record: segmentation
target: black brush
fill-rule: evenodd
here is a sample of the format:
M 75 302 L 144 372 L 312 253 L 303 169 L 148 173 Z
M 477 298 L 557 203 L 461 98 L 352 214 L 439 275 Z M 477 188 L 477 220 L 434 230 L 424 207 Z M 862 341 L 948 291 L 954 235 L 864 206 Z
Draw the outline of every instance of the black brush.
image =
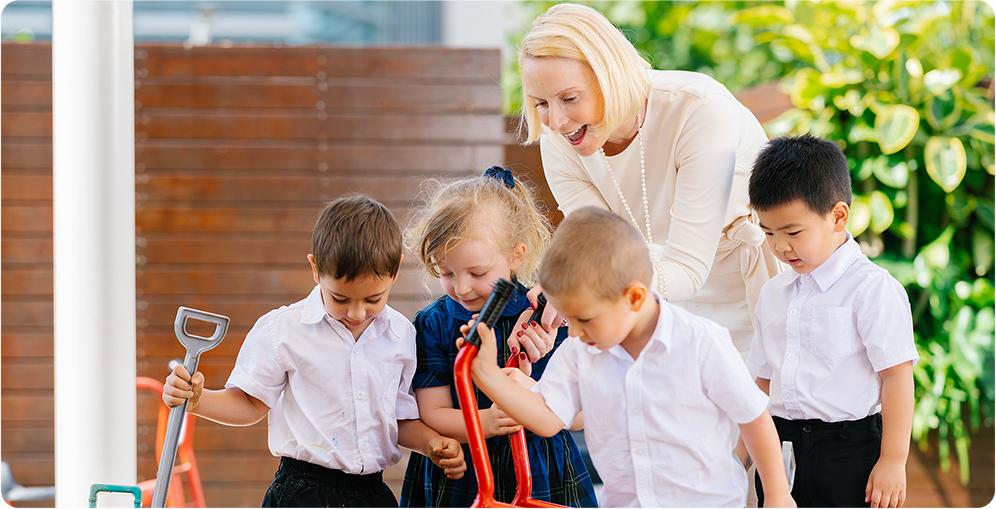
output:
M 515 285 L 504 279 L 499 279 L 495 284 L 491 294 L 479 313 L 477 318 L 468 332 L 465 341 L 478 347 L 482 344 L 477 332 L 477 325 L 483 322 L 491 329 L 493 329 L 498 319 L 510 300 L 515 290 Z

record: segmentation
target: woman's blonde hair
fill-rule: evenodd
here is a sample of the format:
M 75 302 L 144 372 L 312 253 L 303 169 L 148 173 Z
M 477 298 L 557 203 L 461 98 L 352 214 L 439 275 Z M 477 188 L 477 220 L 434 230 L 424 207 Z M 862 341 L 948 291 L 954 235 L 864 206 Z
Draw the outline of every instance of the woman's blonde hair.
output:
M 598 82 L 604 103 L 604 116 L 599 127 L 610 134 L 625 123 L 634 120 L 649 93 L 650 81 L 647 71 L 652 67 L 617 28 L 604 16 L 590 7 L 570 3 L 555 5 L 535 20 L 520 44 L 519 57 L 520 69 L 525 58 L 560 57 L 576 60 L 586 64 L 591 68 Z M 540 114 L 523 90 L 522 120 L 528 126 L 526 144 L 538 141 L 543 131 Z
M 513 176 L 509 170 L 502 169 L 502 174 L 497 177 L 485 176 L 470 177 L 447 182 L 431 179 L 425 183 L 421 194 L 427 195 L 423 206 L 415 210 L 411 227 L 404 234 L 405 247 L 417 256 L 432 277 L 440 277 L 438 263 L 461 241 L 471 239 L 493 241 L 498 248 L 500 254 L 508 258 L 519 243 L 526 246 L 523 260 L 511 276 L 530 287 L 535 281 L 543 252 L 551 236 L 551 224 L 534 200 L 534 193 L 528 184 Z

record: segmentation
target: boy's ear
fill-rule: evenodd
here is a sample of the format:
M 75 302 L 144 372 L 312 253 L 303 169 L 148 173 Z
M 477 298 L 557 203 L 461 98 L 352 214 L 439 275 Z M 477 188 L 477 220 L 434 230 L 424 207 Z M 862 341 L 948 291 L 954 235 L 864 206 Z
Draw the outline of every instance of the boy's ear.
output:
M 642 308 L 642 306 L 649 294 L 649 290 L 646 286 L 639 282 L 633 281 L 624 289 L 624 297 L 630 310 L 635 312 Z
M 308 253 L 307 258 L 312 270 L 314 282 L 317 284 L 320 284 L 320 280 L 316 264 L 314 258 L 313 254 Z
M 403 252 L 400 256 L 399 261 L 398 270 L 395 275 L 393 279 L 393 280 L 396 284 L 398 278 L 400 275 L 401 265 L 403 264 L 404 260 L 404 256 Z
M 832 207 L 831 214 L 835 225 L 834 230 L 836 232 L 843 232 L 846 228 L 849 215 L 849 207 L 844 201 L 839 201 Z
M 513 248 L 511 255 L 509 259 L 509 267 L 511 271 L 517 270 L 522 264 L 525 258 L 527 248 L 524 243 L 520 243 Z

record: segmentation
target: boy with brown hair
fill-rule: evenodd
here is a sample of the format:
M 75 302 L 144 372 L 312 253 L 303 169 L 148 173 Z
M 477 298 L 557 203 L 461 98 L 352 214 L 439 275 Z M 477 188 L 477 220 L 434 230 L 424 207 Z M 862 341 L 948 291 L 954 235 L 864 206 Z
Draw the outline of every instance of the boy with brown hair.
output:
M 164 385 L 163 400 L 171 407 L 189 400 L 188 410 L 195 415 L 231 426 L 249 426 L 268 416 L 268 440 L 271 453 L 281 457 L 280 466 L 264 498 L 262 506 L 305 507 L 397 507 L 397 500 L 382 479 L 382 470 L 400 460 L 399 444 L 425 454 L 455 479 L 467 469 L 459 442 L 439 435 L 421 421 L 411 387 L 415 366 L 415 331 L 409 320 L 386 304 L 402 260 L 402 241 L 399 227 L 387 207 L 367 196 L 351 196 L 331 201 L 320 214 L 313 231 L 312 253 L 307 256 L 316 286 L 305 299 L 262 315 L 247 335 L 224 390 L 206 390 L 202 373 L 188 374 L 182 365 L 176 367 Z
M 516 371 L 496 368 L 494 336 L 486 326 L 477 328 L 483 342 L 471 371 L 477 384 L 505 412 L 533 432 L 547 437 L 569 425 L 584 410 L 585 436 L 594 465 L 604 481 L 602 504 L 611 507 L 656 506 L 701 507 L 744 507 L 748 480 L 743 466 L 733 453 L 738 429 L 769 491 L 768 506 L 792 506 L 776 432 L 766 409 L 768 399 L 753 382 L 724 327 L 671 305 L 650 288 L 652 269 L 648 251 L 637 230 L 619 216 L 597 207 L 584 207 L 567 216 L 556 231 L 540 268 L 540 282 L 549 301 L 567 318 L 570 336 L 552 356 L 543 378 L 529 390 L 518 384 L 525 381 Z

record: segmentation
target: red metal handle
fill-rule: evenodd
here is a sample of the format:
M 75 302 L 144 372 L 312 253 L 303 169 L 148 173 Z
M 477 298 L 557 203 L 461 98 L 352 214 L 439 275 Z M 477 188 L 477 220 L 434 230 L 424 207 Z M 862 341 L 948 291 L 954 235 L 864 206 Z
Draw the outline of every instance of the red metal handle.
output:
M 503 503 L 494 499 L 494 478 L 491 466 L 470 373 L 472 363 L 478 352 L 478 347 L 466 341 L 458 352 L 454 366 L 454 381 L 461 410 L 466 426 L 471 457 L 477 479 L 478 494 L 471 507 L 497 507 L 501 508 L 524 507 L 558 508 L 563 506 L 531 498 L 532 482 L 524 429 L 510 436 L 517 483 L 516 494 L 512 504 Z M 514 355 L 507 363 L 507 367 L 518 367 L 518 358 Z
M 461 410 L 466 426 L 471 457 L 477 478 L 478 494 L 471 507 L 514 507 L 494 500 L 494 480 L 479 413 L 477 402 L 470 375 L 470 368 L 478 350 L 477 346 L 465 341 L 456 358 L 454 368 L 454 381 Z
M 532 507 L 551 508 L 566 507 L 560 505 L 532 498 L 532 482 L 531 471 L 524 428 L 509 436 L 511 444 L 513 461 L 517 484 L 516 492 L 512 505 L 518 507 Z M 516 355 L 512 355 L 505 365 L 509 368 L 518 368 L 520 358 Z

